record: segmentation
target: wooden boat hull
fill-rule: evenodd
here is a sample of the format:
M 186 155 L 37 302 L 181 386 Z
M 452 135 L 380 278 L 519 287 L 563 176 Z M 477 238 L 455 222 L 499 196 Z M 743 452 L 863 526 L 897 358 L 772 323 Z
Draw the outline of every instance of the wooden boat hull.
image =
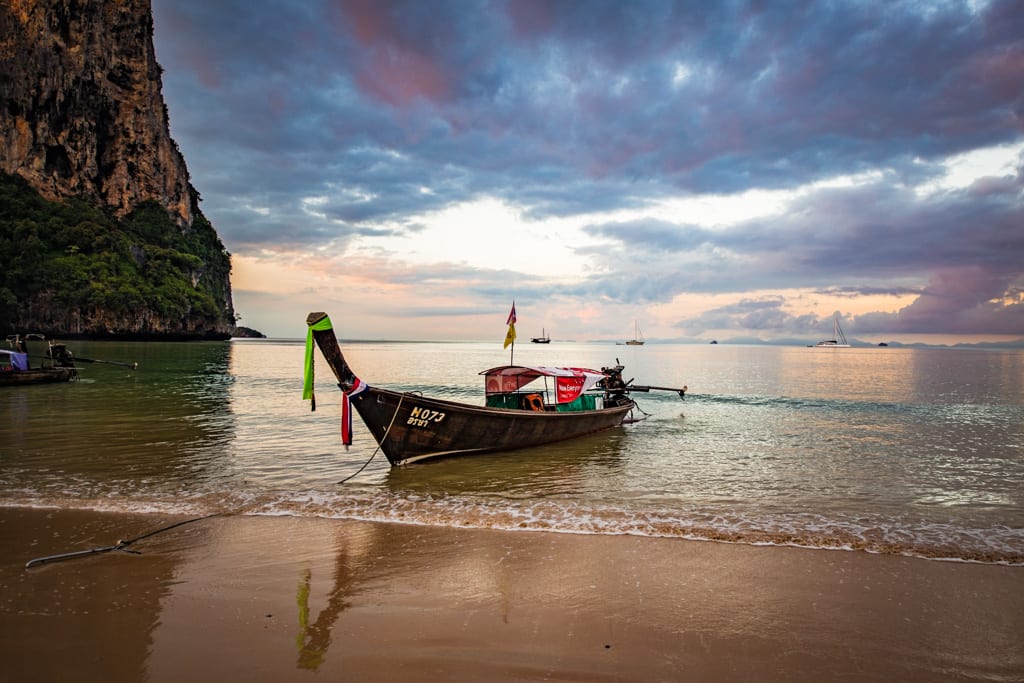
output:
M 533 447 L 579 437 L 620 425 L 633 407 L 633 402 L 593 411 L 566 412 L 521 410 L 482 407 L 372 387 L 352 398 L 353 406 L 392 465 L 402 465 L 434 457 L 476 454 Z
M 30 384 L 64 382 L 70 381 L 76 374 L 75 369 L 71 368 L 44 368 L 38 369 L 15 371 L 6 371 L 0 372 L 0 386 L 20 386 Z
M 574 438 L 615 427 L 623 423 L 636 404 L 623 392 L 610 393 L 605 407 L 594 410 L 570 411 L 513 409 L 479 406 L 426 397 L 416 393 L 398 392 L 365 385 L 356 376 L 344 357 L 328 317 L 323 312 L 309 314 L 307 321 L 310 331 L 309 344 L 314 340 L 338 381 L 339 388 L 348 395 L 351 403 L 392 465 L 402 465 L 437 457 L 486 453 L 534 447 Z M 307 346 L 307 379 L 312 399 L 311 347 Z

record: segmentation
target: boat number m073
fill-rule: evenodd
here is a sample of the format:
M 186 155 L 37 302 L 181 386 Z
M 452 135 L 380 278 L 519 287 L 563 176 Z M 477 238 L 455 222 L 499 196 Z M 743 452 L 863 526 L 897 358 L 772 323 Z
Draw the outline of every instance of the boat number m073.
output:
M 446 415 L 444 412 L 426 409 L 418 407 L 413 407 L 411 414 L 407 421 L 407 424 L 416 427 L 426 427 L 431 423 L 438 423 L 444 420 Z

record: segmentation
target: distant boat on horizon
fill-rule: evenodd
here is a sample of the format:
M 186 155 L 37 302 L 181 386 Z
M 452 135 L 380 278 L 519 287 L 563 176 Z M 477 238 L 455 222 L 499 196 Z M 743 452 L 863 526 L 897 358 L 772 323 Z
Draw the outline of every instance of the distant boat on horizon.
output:
M 531 343 L 547 344 L 551 341 L 550 337 L 546 334 L 546 330 L 542 327 L 542 335 L 539 337 L 535 337 L 531 339 Z
M 635 319 L 634 323 L 635 329 L 634 334 L 634 338 L 625 342 L 624 341 L 624 345 L 630 345 L 635 346 L 644 345 L 645 342 L 637 321 Z M 620 342 L 619 345 L 623 345 Z
M 838 317 L 834 317 L 834 330 L 832 339 L 820 341 L 813 346 L 813 348 L 850 348 L 850 345 L 847 341 L 840 325 L 839 326 Z

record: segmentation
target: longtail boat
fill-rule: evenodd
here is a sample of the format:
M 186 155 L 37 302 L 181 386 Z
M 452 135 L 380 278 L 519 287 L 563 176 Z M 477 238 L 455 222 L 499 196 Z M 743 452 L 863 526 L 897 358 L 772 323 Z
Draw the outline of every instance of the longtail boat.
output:
M 39 335 L 11 335 L 7 340 L 13 349 L 0 349 L 0 386 L 17 386 L 40 383 L 68 382 L 79 377 L 72 356 L 63 344 L 56 344 Z M 47 345 L 47 353 L 42 364 L 32 368 L 26 339 L 44 340 Z
M 16 386 L 28 384 L 60 382 L 68 382 L 79 378 L 77 362 L 103 364 L 125 367 L 134 370 L 138 368 L 138 362 L 131 363 L 76 357 L 66 345 L 47 339 L 44 335 L 32 333 L 25 335 L 9 335 L 6 340 L 11 349 L 0 349 L 0 386 Z M 43 342 L 46 347 L 41 355 L 30 355 L 28 341 L 34 342 Z M 39 361 L 38 365 L 31 365 L 34 360 Z
M 327 313 L 313 311 L 307 318 L 307 332 L 304 395 L 316 410 L 313 389 L 313 347 L 314 341 L 332 370 L 342 392 L 342 441 L 351 444 L 351 411 L 354 407 L 393 467 L 437 457 L 488 453 L 539 446 L 582 436 L 619 426 L 631 420 L 635 404 L 629 395 L 631 391 L 672 390 L 683 396 L 686 390 L 633 385 L 622 380 L 622 365 L 596 371 L 589 369 L 504 365 L 481 372 L 485 379 L 485 405 L 479 406 L 371 386 L 362 381 L 346 362 Z M 542 376 L 554 382 L 554 401 L 545 400 L 545 393 L 527 386 Z

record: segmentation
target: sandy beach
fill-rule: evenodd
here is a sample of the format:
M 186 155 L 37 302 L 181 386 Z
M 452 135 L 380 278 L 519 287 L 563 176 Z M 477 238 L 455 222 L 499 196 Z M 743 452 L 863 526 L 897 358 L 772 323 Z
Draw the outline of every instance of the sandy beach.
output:
M 808 681 L 812 680 L 903 681 L 1024 680 L 1024 568 L 933 561 L 853 552 L 746 546 L 664 539 L 458 529 L 339 520 L 224 516 L 191 523 L 130 545 L 138 554 L 117 551 L 25 569 L 28 560 L 53 554 L 112 545 L 187 518 L 14 508 L 1 509 L 0 675 L 4 681 L 273 681 L 308 680 L 525 681 Z

